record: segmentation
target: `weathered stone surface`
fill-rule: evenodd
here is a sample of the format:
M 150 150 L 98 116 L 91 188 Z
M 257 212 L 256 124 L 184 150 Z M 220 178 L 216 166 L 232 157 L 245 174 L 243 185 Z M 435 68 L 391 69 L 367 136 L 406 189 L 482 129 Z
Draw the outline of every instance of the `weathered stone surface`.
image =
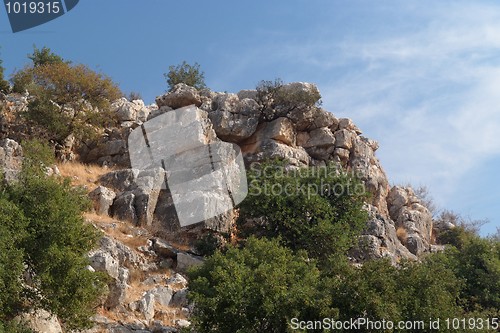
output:
M 245 98 L 256 100 L 257 98 L 257 91 L 255 90 L 240 90 L 237 94 L 240 100 L 247 99 Z
M 186 287 L 175 292 L 173 296 L 170 304 L 173 306 L 178 306 L 180 307 L 189 305 L 188 304 L 188 290 Z
M 190 267 L 201 265 L 203 262 L 203 258 L 198 256 L 195 256 L 184 252 L 181 252 L 177 253 L 177 264 L 176 269 L 179 271 L 183 272 L 187 271 Z
M 351 119 L 347 118 L 340 118 L 339 121 L 338 127 L 340 130 L 344 129 L 352 131 L 359 135 L 360 134 L 362 133 L 359 129 L 353 122 Z
M 168 306 L 170 303 L 172 299 L 174 292 L 171 288 L 162 286 L 160 286 L 150 291 L 154 296 L 156 302 L 161 305 L 164 306 Z
M 404 229 L 407 236 L 405 243 L 406 247 L 415 255 L 419 255 L 426 251 L 430 250 L 430 245 L 432 238 L 433 222 L 432 215 L 426 207 L 422 205 L 419 199 L 411 188 L 407 188 L 395 186 L 391 188 L 387 198 L 387 203 L 390 216 L 395 223 L 396 227 Z
M 93 252 L 89 255 L 89 259 L 91 267 L 100 272 L 104 272 L 116 280 L 118 278 L 119 270 L 119 264 L 118 260 L 114 258 L 111 254 L 102 250 L 98 250 Z
M 155 304 L 155 297 L 153 293 L 149 292 L 147 292 L 140 300 L 138 305 L 138 309 L 142 314 L 147 321 L 151 321 L 154 317 L 155 311 L 154 302 Z
M 318 128 L 318 125 L 326 124 L 319 121 L 319 120 L 325 111 L 321 108 L 314 106 L 303 108 L 297 108 L 289 112 L 287 116 L 295 125 L 297 131 L 309 131 Z
M 169 258 L 176 259 L 177 257 L 177 253 L 178 251 L 172 246 L 165 241 L 159 238 L 155 238 L 151 241 L 153 241 L 153 248 L 156 253 L 160 256 L 164 258 Z
M 22 167 L 22 162 L 23 152 L 21 147 L 18 143 L 13 140 L 9 139 L 0 140 L 0 169 L 3 173 L 4 180 L 8 183 L 11 183 L 17 180 L 17 178 Z
M 218 137 L 225 141 L 234 142 L 239 142 L 251 136 L 257 128 L 259 116 L 259 106 L 255 100 L 249 99 L 240 100 L 236 94 L 225 94 L 217 96 L 213 104 L 216 108 L 214 112 L 209 112 L 208 116 L 212 122 L 215 131 Z
M 342 129 L 337 131 L 334 133 L 336 144 L 334 145 L 338 148 L 341 148 L 349 150 L 353 147 L 353 144 L 356 137 L 356 134 L 346 129 Z
M 102 215 L 108 215 L 111 206 L 116 196 L 116 193 L 109 189 L 103 186 L 98 186 L 96 189 L 89 193 L 89 197 L 93 202 L 93 206 L 96 213 Z
M 119 241 L 112 238 L 108 236 L 103 236 L 99 242 L 101 251 L 108 253 L 114 258 L 116 259 L 121 267 L 138 267 L 140 268 L 145 266 L 145 261 L 144 257 L 140 255 L 129 247 Z M 123 275 L 122 281 L 126 281 L 126 275 Z
M 124 170 L 113 171 L 106 174 L 100 177 L 99 181 L 101 185 L 112 189 L 116 191 L 121 192 L 132 190 L 137 187 L 136 182 L 137 177 L 139 173 L 139 170 L 133 169 L 122 169 Z
M 32 312 L 20 315 L 18 318 L 20 321 L 26 323 L 27 327 L 28 327 L 35 332 L 52 333 L 62 333 L 63 331 L 57 317 L 42 309 Z
M 135 212 L 137 216 L 137 221 L 139 225 L 146 225 L 150 226 L 152 224 L 154 212 L 156 207 L 161 189 L 166 179 L 164 170 L 160 168 L 141 171 L 137 176 L 136 183 L 137 189 L 134 190 L 135 197 L 134 202 Z
M 305 148 L 316 147 L 333 147 L 336 141 L 335 137 L 331 131 L 328 127 L 323 127 L 314 130 L 309 133 L 310 138 L 304 145 Z
M 178 83 L 172 90 L 166 94 L 156 98 L 156 103 L 160 109 L 163 106 L 167 106 L 176 109 L 186 106 L 193 105 L 200 106 L 202 102 L 201 97 L 197 89 L 182 83 Z
M 130 192 L 124 192 L 119 194 L 111 207 L 111 215 L 116 218 L 123 221 L 127 221 L 131 222 L 135 224 L 137 223 L 137 215 L 134 204 L 135 198 L 134 193 Z
M 187 287 L 188 283 L 188 282 L 181 274 L 177 273 L 176 273 L 168 279 L 167 282 L 168 285 L 174 288 L 180 288 L 182 289 Z
M 234 114 L 228 111 L 221 111 L 217 110 L 208 114 L 213 124 L 215 132 L 222 140 L 230 142 L 239 142 L 247 138 L 253 134 L 258 124 L 258 119 L 255 117 L 249 117 L 238 114 Z

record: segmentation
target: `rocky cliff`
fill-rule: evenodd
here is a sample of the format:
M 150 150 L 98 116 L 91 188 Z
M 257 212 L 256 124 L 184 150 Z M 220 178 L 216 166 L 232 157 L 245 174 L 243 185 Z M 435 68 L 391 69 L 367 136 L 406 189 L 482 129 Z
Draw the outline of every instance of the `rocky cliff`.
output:
M 105 223 L 91 222 L 108 234 L 102 240 L 100 249 L 90 254 L 92 269 L 107 272 L 112 278 L 109 295 L 103 306 L 114 313 L 113 318 L 100 316 L 96 320 L 101 328 L 123 326 L 122 332 L 161 328 L 165 332 L 171 330 L 160 321 L 163 317 L 174 316 L 169 322 L 180 326 L 188 324 L 185 320 L 190 310 L 185 298 L 187 283 L 182 276 L 174 273 L 201 262 L 189 246 L 191 240 L 198 238 L 206 230 L 228 233 L 232 231 L 238 213 L 234 210 L 186 228 L 181 228 L 175 212 L 171 193 L 166 189 L 158 190 L 164 180 L 163 175 L 154 170 L 142 171 L 130 168 L 128 137 L 132 131 L 148 121 L 180 107 L 195 105 L 206 127 L 203 133 L 196 133 L 197 139 L 204 143 L 217 141 L 234 143 L 240 147 L 247 164 L 274 158 L 285 159 L 291 167 L 319 166 L 334 162 L 359 176 L 372 196 L 365 207 L 370 217 L 356 249 L 351 252 L 353 262 L 360 262 L 367 259 L 387 257 L 395 264 L 402 259 L 416 260 L 423 253 L 439 250 L 440 246 L 433 244 L 435 230 L 432 215 L 410 187 L 391 186 L 376 154 L 379 143 L 362 135 L 362 131 L 349 118 L 338 118 L 315 103 L 290 103 L 286 100 L 272 99 L 255 90 L 244 90 L 237 93 L 219 93 L 206 90 L 200 91 L 180 83 L 172 91 L 157 98 L 155 104 L 147 106 L 140 100 L 130 102 L 124 98 L 114 102 L 112 107 L 121 123 L 120 127 L 106 129 L 98 142 L 75 143 L 70 140 L 58 149 L 69 159 L 79 158 L 86 163 L 96 163 L 113 170 L 101 176 L 89 190 L 95 211 L 101 216 L 108 216 L 111 220 Z M 3 112 L 1 116 L 0 167 L 6 179 L 11 180 L 19 169 L 21 152 L 19 145 L 9 138 L 20 138 L 12 115 L 27 107 L 27 96 L 11 95 L 2 97 Z M 292 99 L 298 96 L 320 96 L 315 85 L 309 83 L 295 82 L 283 86 L 282 90 Z M 139 246 L 128 246 L 113 236 L 115 230 L 126 223 L 129 227 L 125 237 L 143 239 Z M 142 292 L 132 297 L 130 272 L 140 270 L 146 276 L 135 280 L 135 286 Z M 169 270 L 168 274 L 157 273 L 163 269 Z M 182 247 L 179 239 L 187 240 Z

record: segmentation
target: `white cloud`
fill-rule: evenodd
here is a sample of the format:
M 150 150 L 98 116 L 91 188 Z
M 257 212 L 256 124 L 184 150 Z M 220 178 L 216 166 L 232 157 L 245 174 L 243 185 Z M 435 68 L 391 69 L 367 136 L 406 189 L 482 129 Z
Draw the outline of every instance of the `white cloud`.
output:
M 500 7 L 469 4 L 437 9 L 422 21 L 422 29 L 413 33 L 395 37 L 375 36 L 371 42 L 364 40 L 353 40 L 341 42 L 342 57 L 354 61 L 361 61 L 361 65 L 339 80 L 332 80 L 326 89 L 322 89 L 326 105 L 336 113 L 353 118 L 373 137 L 382 142 L 379 154 L 392 182 L 410 182 L 430 185 L 436 197 L 442 198 L 441 204 L 446 204 L 447 199 L 457 188 L 460 177 L 493 156 L 500 153 L 499 137 L 500 125 Z

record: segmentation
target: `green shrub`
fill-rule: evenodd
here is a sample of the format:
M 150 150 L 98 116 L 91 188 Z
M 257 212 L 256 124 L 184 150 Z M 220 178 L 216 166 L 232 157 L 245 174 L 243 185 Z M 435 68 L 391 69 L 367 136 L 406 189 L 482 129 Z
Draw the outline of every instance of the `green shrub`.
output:
M 63 58 L 56 54 L 52 52 L 51 52 L 50 48 L 44 46 L 42 49 L 38 49 L 35 45 L 34 47 L 34 51 L 33 53 L 28 55 L 28 58 L 33 61 L 33 66 L 36 67 L 44 65 L 56 64 L 65 62 Z M 65 63 L 69 63 L 71 62 L 67 62 Z
M 278 78 L 273 81 L 265 80 L 261 81 L 256 87 L 257 93 L 257 100 L 261 106 L 262 114 L 262 118 L 265 120 L 272 120 L 281 117 L 286 116 L 288 112 L 297 109 L 305 109 L 321 105 L 321 96 L 318 90 L 314 89 L 310 91 L 293 91 L 285 88 L 282 80 Z
M 197 62 L 193 65 L 188 64 L 185 60 L 181 64 L 174 66 L 169 66 L 169 72 L 164 74 L 166 80 L 170 91 L 174 88 L 174 86 L 180 83 L 183 83 L 189 86 L 191 86 L 197 89 L 201 89 L 206 88 L 204 77 L 204 72 L 200 70 L 200 66 Z
M 4 78 L 4 69 L 2 66 L 2 61 L 0 58 L 0 92 L 5 93 L 9 93 L 10 91 L 10 87 L 9 82 L 7 82 Z
M 27 166 L 40 164 L 42 161 L 35 161 L 32 154 L 33 150 L 27 149 L 28 157 L 33 159 L 31 163 L 25 164 L 19 182 L 13 185 L 2 185 L 0 203 L 0 321 L 8 322 L 15 314 L 31 308 L 41 307 L 57 315 L 69 329 L 89 327 L 91 317 L 107 279 L 100 273 L 89 272 L 86 268 L 89 263 L 86 254 L 95 246 L 98 235 L 92 226 L 84 222 L 82 212 L 89 208 L 90 204 L 84 192 L 80 189 L 71 187 L 69 181 L 45 176 L 39 172 L 34 172 Z M 23 271 L 30 272 L 32 282 L 22 280 L 22 276 Z M 38 292 L 33 292 L 33 286 Z
M 345 254 L 352 246 L 356 238 L 364 227 L 368 217 L 363 205 L 367 195 L 363 184 L 354 177 L 344 172 L 334 164 L 324 167 L 315 167 L 287 170 L 283 163 L 275 162 L 252 166 L 248 173 L 249 189 L 249 194 L 240 206 L 240 216 L 237 223 L 243 237 L 253 234 L 269 237 L 280 237 L 282 244 L 294 250 L 306 250 L 311 257 L 325 259 L 332 255 L 339 254 Z
M 294 255 L 289 249 L 280 246 L 276 240 L 270 240 L 250 238 L 243 249 L 231 248 L 224 254 L 218 251 L 200 267 L 190 272 L 190 298 L 196 305 L 192 319 L 195 329 L 200 332 L 219 332 L 223 333 L 244 332 L 288 332 L 291 318 L 304 318 L 319 319 L 323 295 L 317 288 L 319 273 L 313 262 L 309 261 L 303 252 Z
M 207 233 L 195 242 L 194 246 L 197 253 L 204 256 L 209 256 L 215 253 L 216 250 L 221 249 L 223 245 L 221 241 L 217 236 L 212 233 Z

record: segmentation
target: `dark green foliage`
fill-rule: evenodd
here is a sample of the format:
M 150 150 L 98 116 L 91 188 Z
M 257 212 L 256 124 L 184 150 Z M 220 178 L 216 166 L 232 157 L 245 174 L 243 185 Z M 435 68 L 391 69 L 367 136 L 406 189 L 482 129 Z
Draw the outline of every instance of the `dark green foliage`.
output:
M 217 236 L 212 233 L 207 233 L 195 242 L 194 246 L 197 253 L 204 256 L 209 256 L 213 254 L 214 254 L 217 249 L 221 249 L 222 245 L 223 245 L 221 241 Z
M 2 323 L 0 319 L 0 333 L 37 333 L 26 327 L 22 324 L 11 321 L 11 322 Z
M 462 242 L 459 251 L 450 251 L 450 256 L 454 261 L 454 268 L 456 277 L 465 281 L 464 287 L 461 293 L 461 298 L 464 308 L 468 311 L 481 311 L 491 309 L 500 309 L 500 242 L 489 239 L 483 239 L 476 235 L 471 235 Z
M 0 321 L 7 316 L 11 316 L 16 313 L 18 307 L 22 300 L 22 287 L 18 280 L 24 269 L 23 261 L 24 257 L 24 252 L 18 247 L 20 243 L 24 242 L 26 235 L 26 231 L 27 221 L 17 206 L 13 203 L 2 197 L 0 200 L 0 310 Z
M 169 66 L 169 72 L 164 74 L 166 80 L 170 91 L 171 91 L 176 84 L 183 83 L 189 86 L 191 86 L 197 89 L 201 89 L 206 88 L 204 76 L 204 72 L 200 70 L 200 65 L 195 62 L 193 66 L 184 61 L 180 64 L 175 66 Z
M 256 234 L 268 237 L 280 237 L 284 245 L 294 250 L 306 249 L 311 257 L 325 259 L 332 255 L 345 253 L 352 245 L 357 236 L 361 232 L 368 217 L 366 212 L 362 208 L 366 195 L 365 187 L 354 177 L 347 174 L 333 164 L 325 167 L 309 168 L 287 171 L 283 163 L 274 162 L 252 167 L 248 175 L 249 185 L 249 194 L 241 205 L 240 216 L 238 223 L 243 235 Z M 261 223 L 248 223 L 248 221 L 264 221 Z
M 257 100 L 261 106 L 262 113 L 261 117 L 265 120 L 272 120 L 284 116 L 289 112 L 297 108 L 306 109 L 318 106 L 321 104 L 321 96 L 318 90 L 316 89 L 309 91 L 291 91 L 290 89 L 286 89 L 282 80 L 278 78 L 273 81 L 267 80 L 263 80 L 256 86 L 257 94 Z
M 32 167 L 43 161 L 35 161 L 35 156 L 49 157 L 39 143 L 32 143 L 27 150 L 27 160 L 19 182 L 9 186 L 5 185 L 1 188 L 0 215 L 0 320 L 8 320 L 14 315 L 28 308 L 40 306 L 59 316 L 68 328 L 84 327 L 89 324 L 89 319 L 105 284 L 105 278 L 100 274 L 92 273 L 86 269 L 88 262 L 85 255 L 95 246 L 98 235 L 91 225 L 84 223 L 82 214 L 90 205 L 84 191 L 70 187 L 69 181 L 47 177 Z M 23 282 L 21 275 L 24 271 L 25 264 L 31 276 L 31 282 Z M 24 288 L 22 282 L 38 289 L 41 293 L 34 293 L 32 288 Z
M 9 82 L 7 82 L 4 78 L 4 69 L 2 66 L 2 61 L 0 58 L 0 92 L 4 93 L 8 93 L 10 91 L 10 87 Z
M 23 158 L 23 174 L 28 175 L 36 175 L 41 177 L 45 172 L 45 168 L 50 166 L 55 163 L 55 155 L 53 149 L 46 143 L 38 139 L 25 140 L 27 141 L 22 142 L 24 160 Z
M 276 240 L 270 240 L 249 238 L 244 249 L 229 248 L 224 256 L 220 251 L 208 258 L 204 265 L 190 273 L 190 298 L 196 303 L 194 322 L 196 329 L 201 332 L 256 332 L 288 332 L 290 319 L 294 317 L 315 319 L 320 317 L 319 309 L 323 303 L 321 294 L 318 290 L 319 272 L 313 262 L 309 262 L 303 252 L 294 255 L 289 249 L 281 247 Z
M 28 58 L 33 61 L 33 66 L 36 67 L 44 65 L 56 64 L 65 62 L 63 58 L 56 54 L 51 51 L 50 48 L 44 46 L 42 49 L 38 49 L 35 45 L 34 47 L 34 51 L 33 53 L 28 55 Z

